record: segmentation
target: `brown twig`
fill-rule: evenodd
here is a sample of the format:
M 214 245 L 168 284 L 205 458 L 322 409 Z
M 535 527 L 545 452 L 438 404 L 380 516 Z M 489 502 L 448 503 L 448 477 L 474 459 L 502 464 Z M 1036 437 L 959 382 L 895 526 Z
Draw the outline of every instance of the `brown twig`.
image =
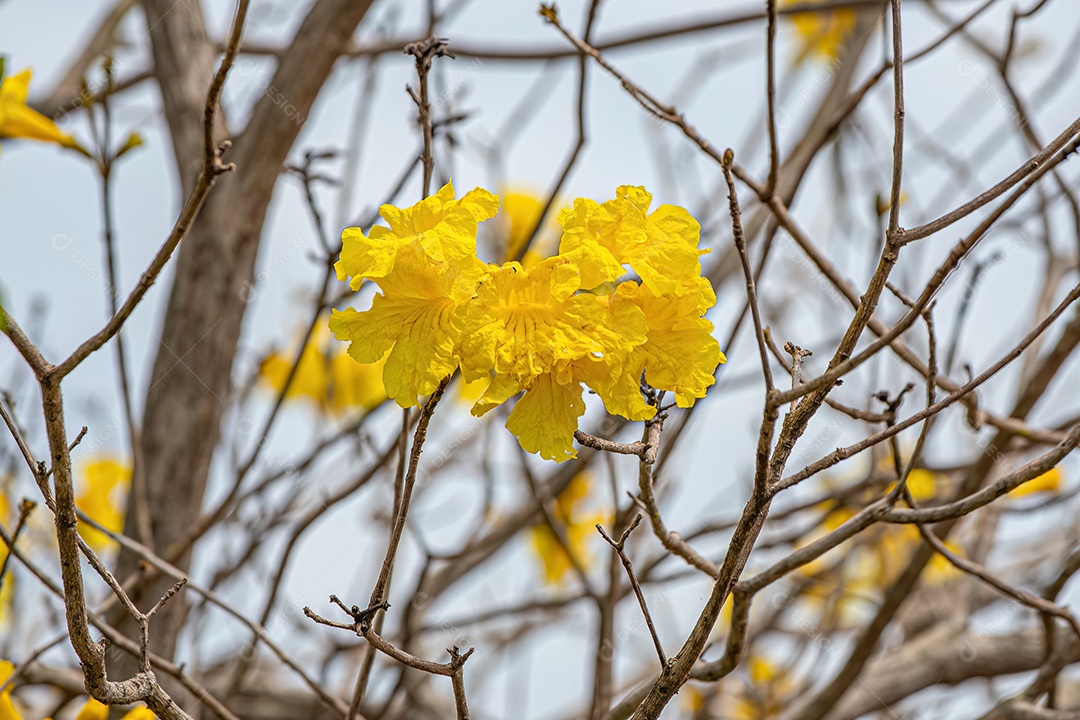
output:
M 630 443 L 622 443 L 591 435 L 579 429 L 574 432 L 575 440 L 584 446 L 600 451 L 626 455 L 636 455 L 644 461 L 651 451 L 652 457 L 655 458 L 656 448 L 651 448 L 644 442 L 638 441 Z
M 658 657 L 662 671 L 667 665 L 667 659 L 650 613 L 639 582 L 634 571 L 632 563 L 625 551 L 625 544 L 629 536 L 639 524 L 643 517 L 642 513 L 638 513 L 630 524 L 622 533 L 618 541 L 614 541 L 603 528 L 600 523 L 596 523 L 597 530 L 603 538 L 614 550 L 622 563 L 635 594 L 652 638 Z
M 421 157 L 423 168 L 423 180 L 422 189 L 423 197 L 427 197 L 430 193 L 432 177 L 434 170 L 433 141 L 433 124 L 428 94 L 428 79 L 434 57 L 455 57 L 447 48 L 447 41 L 442 38 L 429 37 L 425 40 L 412 43 L 405 46 L 403 53 L 414 56 L 420 89 L 414 93 L 410 88 L 409 93 L 418 109 L 419 115 L 419 124 L 422 129 L 423 139 L 423 151 Z
M 36 507 L 37 504 L 25 497 L 20 504 L 18 514 L 11 536 L 10 544 L 13 546 L 18 540 L 21 533 L 25 526 L 25 523 L 30 514 Z M 2 590 L 7 573 L 8 564 L 11 558 L 11 553 L 6 551 L 2 562 L 0 562 L 0 590 Z

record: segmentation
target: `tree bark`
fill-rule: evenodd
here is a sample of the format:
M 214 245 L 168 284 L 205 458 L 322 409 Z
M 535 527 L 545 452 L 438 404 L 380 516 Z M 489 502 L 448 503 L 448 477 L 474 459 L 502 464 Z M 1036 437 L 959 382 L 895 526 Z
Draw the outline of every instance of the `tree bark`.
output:
M 237 163 L 235 172 L 222 176 L 178 252 L 175 274 L 145 404 L 141 442 L 154 551 L 165 556 L 185 538 L 201 511 L 213 454 L 220 438 L 220 422 L 230 398 L 232 369 L 245 310 L 253 297 L 255 264 L 262 228 L 279 172 L 323 84 L 373 0 L 318 0 L 308 13 L 253 110 L 247 127 L 224 159 Z M 183 11 L 168 0 L 144 0 L 162 99 L 173 141 L 181 184 L 186 194 L 202 151 L 202 112 L 215 63 L 196 2 L 185 2 Z M 151 624 L 151 647 L 162 656 L 172 657 L 188 609 L 182 594 L 165 606 Z M 173 582 L 161 577 L 140 590 L 141 604 L 153 604 Z M 121 554 L 118 576 L 126 577 L 138 568 L 137 557 Z M 136 502 L 130 502 L 125 525 L 127 533 L 136 533 Z M 174 562 L 185 571 L 190 565 L 190 552 Z

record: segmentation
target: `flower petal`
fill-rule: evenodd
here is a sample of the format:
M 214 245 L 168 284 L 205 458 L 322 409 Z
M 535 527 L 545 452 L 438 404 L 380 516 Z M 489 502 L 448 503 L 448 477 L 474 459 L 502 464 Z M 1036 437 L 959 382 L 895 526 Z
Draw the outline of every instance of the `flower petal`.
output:
M 578 426 L 578 420 L 584 413 L 585 408 L 580 383 L 559 384 L 551 373 L 540 375 L 516 403 L 507 420 L 506 426 L 518 439 L 523 449 L 531 453 L 539 453 L 541 457 L 559 462 L 576 457 L 576 451 L 573 446 L 573 435 Z

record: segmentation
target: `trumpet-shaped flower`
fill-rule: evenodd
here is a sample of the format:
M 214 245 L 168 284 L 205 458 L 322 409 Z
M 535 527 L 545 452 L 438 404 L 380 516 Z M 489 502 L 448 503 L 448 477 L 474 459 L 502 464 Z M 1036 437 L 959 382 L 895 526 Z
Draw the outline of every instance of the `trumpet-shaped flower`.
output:
M 63 131 L 50 119 L 27 105 L 28 86 L 32 75 L 31 70 L 27 69 L 15 75 L 3 79 L 0 85 L 0 138 L 21 138 L 53 143 L 87 154 L 85 149 L 69 134 Z
M 636 420 L 651 418 L 657 409 L 644 401 L 642 377 L 655 388 L 673 392 L 680 407 L 690 406 L 712 383 L 716 365 L 724 360 L 704 314 L 716 301 L 711 287 L 701 275 L 698 223 L 682 208 L 664 205 L 649 213 L 652 197 L 642 187 L 620 186 L 614 199 L 604 203 L 581 199 L 559 216 L 564 231 L 558 255 L 541 260 L 485 265 L 474 254 L 478 223 L 494 215 L 499 199 L 480 188 L 455 201 L 449 183 L 439 194 L 403 211 L 386 205 L 380 211 L 389 224 L 364 236 L 356 229 L 345 231 L 337 275 L 352 278 L 352 287 L 369 278 L 381 288 L 368 311 L 334 311 L 329 324 L 338 340 L 350 340 L 349 355 L 366 364 L 386 356 L 383 378 L 387 394 L 403 406 L 415 405 L 456 369 L 481 393 L 471 412 L 478 416 L 520 395 L 506 422 L 525 450 L 559 462 L 575 456 L 572 437 L 584 412 L 583 384 L 598 393 L 609 411 Z M 539 212 L 539 202 L 520 203 L 515 200 L 506 206 L 511 225 L 505 248 L 517 251 Z
M 609 406 L 609 410 L 633 419 L 642 419 L 643 405 L 639 393 L 635 396 L 624 390 L 629 382 L 636 384 L 642 373 L 650 386 L 675 393 L 678 407 L 691 407 L 715 381 L 714 373 L 717 365 L 727 361 L 717 342 L 712 336 L 713 324 L 703 316 L 704 310 L 715 303 L 715 296 L 707 281 L 699 277 L 695 292 L 688 290 L 682 295 L 671 293 L 656 295 L 648 287 L 629 282 L 621 283 L 612 300 L 613 305 L 629 304 L 640 309 L 645 318 L 648 329 L 645 342 L 631 350 L 622 367 L 598 387 L 593 387 Z M 624 388 L 618 397 L 632 401 L 629 406 L 616 400 L 611 394 L 618 388 Z
M 481 416 L 524 391 L 524 395 L 516 402 L 507 419 L 506 426 L 526 451 L 559 462 L 576 457 L 573 440 L 578 421 L 585 411 L 581 383 L 587 381 L 589 376 L 582 368 L 596 361 L 582 360 L 561 363 L 556 371 L 541 374 L 525 384 L 505 375 L 496 375 L 471 410 L 474 415 Z
M 479 416 L 524 390 L 505 424 L 525 450 L 559 462 L 576 456 L 572 439 L 584 409 L 581 384 L 593 377 L 602 378 L 609 363 L 603 359 L 611 355 L 611 363 L 645 341 L 645 318 L 639 309 L 628 304 L 619 306 L 621 318 L 616 317 L 606 296 L 577 292 L 580 281 L 579 268 L 564 257 L 553 257 L 528 270 L 513 262 L 492 271 L 478 286 L 477 295 L 462 314 L 463 333 L 459 346 L 462 370 L 467 378 L 480 377 L 493 370 L 496 378 L 474 407 L 473 413 Z M 640 400 L 640 391 L 635 380 L 632 391 Z
M 589 289 L 619 279 L 625 272 L 623 266 L 628 265 L 655 294 L 673 293 L 680 295 L 696 286 L 696 278 L 700 276 L 699 256 L 705 252 L 698 249 L 700 226 L 684 208 L 664 204 L 650 214 L 648 210 L 653 198 L 643 187 L 622 186 L 617 189 L 616 198 L 602 204 L 586 199 L 577 199 L 573 208 L 561 212 L 559 220 L 564 230 L 559 252 L 581 266 L 582 287 Z
M 562 256 L 546 259 L 528 271 L 515 261 L 492 270 L 480 281 L 475 298 L 465 307 L 462 317 L 463 332 L 459 348 L 463 373 L 470 381 L 491 370 L 518 382 L 523 387 L 542 374 L 553 371 L 556 365 L 623 346 L 641 342 L 643 338 L 616 330 L 605 303 L 598 296 L 577 292 L 581 282 L 579 267 Z
M 578 419 L 585 413 L 581 383 L 571 376 L 561 383 L 555 373 L 545 373 L 537 378 L 526 390 L 524 394 L 515 404 L 507 419 L 506 428 L 517 437 L 522 448 L 528 453 L 538 453 L 541 457 L 559 462 L 576 457 L 576 451 L 573 446 L 574 433 L 578 426 Z
M 466 263 L 475 256 L 478 223 L 489 219 L 497 213 L 500 204 L 497 196 L 480 188 L 472 190 L 459 200 L 454 199 L 453 182 L 449 182 L 435 194 L 408 208 L 400 209 L 388 204 L 382 206 L 379 212 L 389 227 L 376 226 L 365 236 L 359 228 L 347 228 L 342 235 L 342 253 L 335 267 L 338 279 L 343 281 L 351 277 L 350 286 L 357 291 L 363 279 L 387 278 L 393 271 L 401 251 L 407 247 L 416 247 L 433 262 Z
M 404 408 L 419 404 L 419 396 L 430 394 L 444 378 L 457 368 L 458 360 L 454 353 L 461 331 L 455 317 L 461 305 L 472 297 L 476 285 L 484 271 L 482 263 L 474 257 L 456 264 L 432 262 L 418 247 L 405 246 L 398 252 L 392 273 L 378 279 L 381 294 L 376 294 L 369 310 L 360 312 L 352 308 L 332 312 L 330 328 L 338 339 L 350 341 L 349 352 L 353 359 L 362 363 L 374 363 L 386 356 L 383 378 L 386 393 Z

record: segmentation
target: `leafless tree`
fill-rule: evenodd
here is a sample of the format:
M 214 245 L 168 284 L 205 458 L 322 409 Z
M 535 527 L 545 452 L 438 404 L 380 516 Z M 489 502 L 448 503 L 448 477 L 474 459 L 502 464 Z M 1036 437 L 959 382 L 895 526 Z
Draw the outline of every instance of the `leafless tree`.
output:
M 1069 0 L 750 2 L 681 24 L 646 25 L 606 35 L 597 29 L 604 2 L 589 0 L 581 20 L 550 4 L 536 9 L 552 40 L 538 48 L 459 40 L 444 29 L 469 1 L 427 2 L 425 32 L 406 36 L 372 0 L 312 0 L 291 36 L 276 43 L 248 40 L 249 2 L 238 0 L 227 36 L 211 38 L 198 0 L 118 0 L 51 94 L 35 103 L 44 114 L 87 113 L 106 125 L 99 148 L 111 317 L 65 357 L 50 357 L 13 311 L 0 314 L 21 367 L 0 406 L 11 439 L 0 460 L 35 482 L 38 493 L 0 533 L 11 554 L 0 577 L 25 579 L 13 613 L 35 594 L 63 601 L 47 622 L 13 622 L 5 648 L 17 665 L 6 691 L 42 691 L 58 712 L 83 694 L 117 707 L 143 702 L 160 718 L 492 718 L 509 716 L 484 705 L 526 690 L 552 669 L 535 665 L 503 690 L 492 690 L 500 663 L 525 652 L 545 631 L 575 623 L 589 632 L 558 659 L 587 673 L 573 718 L 832 718 L 929 716 L 923 697 L 972 698 L 967 717 L 1068 719 L 1080 713 L 1080 692 L 1069 668 L 1080 660 L 1080 625 L 1064 597 L 1080 562 L 1073 491 L 1059 487 L 1025 501 L 1022 489 L 1053 476 L 1080 441 L 1074 390 L 1080 329 L 1080 205 L 1075 194 L 1080 117 L 1054 125 L 1041 108 L 1073 83 L 1080 28 L 1047 27 L 1046 19 Z M 514 117 L 526 116 L 555 95 L 541 83 L 567 74 L 574 79 L 574 139 L 518 254 L 540 243 L 590 142 L 590 88 L 612 83 L 631 98 L 655 135 L 661 175 L 708 177 L 694 210 L 713 253 L 702 262 L 730 322 L 716 325 L 726 356 L 707 404 L 662 410 L 643 427 L 605 415 L 578 432 L 579 456 L 559 466 L 517 453 L 509 466 L 492 462 L 505 413 L 455 426 L 442 394 L 457 392 L 460 378 L 449 376 L 423 407 L 403 412 L 391 404 L 324 423 L 308 447 L 276 437 L 304 356 L 327 312 L 356 298 L 333 274 L 341 230 L 323 209 L 340 159 L 354 163 L 373 104 L 361 101 L 351 146 L 339 154 L 299 135 L 331 77 L 356 76 L 370 100 L 387 55 L 405 52 L 415 61 L 410 90 L 416 113 L 416 144 L 398 149 L 402 169 L 350 224 L 371 227 L 378 202 L 410 204 L 447 178 L 462 152 L 483 156 L 497 178 L 521 123 L 510 122 L 490 143 L 469 132 L 474 110 L 439 72 L 475 60 L 543 68 Z M 309 290 L 302 339 L 268 405 L 252 402 L 258 374 L 242 372 L 237 356 L 275 187 L 299 181 L 318 244 L 321 275 Z M 119 239 L 111 215 L 110 110 L 133 88 L 152 83 L 159 91 L 183 200 L 177 220 L 132 289 L 114 293 Z M 90 423 L 64 405 L 63 382 L 93 354 L 113 351 L 134 471 L 123 534 L 110 531 L 76 508 L 73 458 Z M 622 70 L 621 59 L 663 43 L 705 36 L 741 53 L 751 32 L 764 53 L 758 94 L 728 99 L 734 113 L 759 113 L 758 138 L 707 138 L 705 119 L 668 102 L 707 83 L 712 59 L 695 64 L 688 81 L 654 88 Z M 299 549 L 314 542 L 311 529 L 334 515 L 355 526 L 357 497 L 371 518 L 351 552 L 372 558 L 369 599 L 283 597 Z M 915 68 L 946 67 L 954 50 L 980 69 L 975 94 L 992 97 L 994 131 L 980 149 L 949 147 L 967 117 L 925 118 L 905 113 L 905 80 Z M 511 599 L 461 602 L 455 591 L 492 573 L 501 554 L 536 527 L 547 531 L 572 567 L 558 593 L 534 585 Z M 722 429 L 701 421 L 708 407 L 734 401 L 728 390 L 756 393 L 757 432 L 740 457 L 709 459 L 707 476 L 684 469 Z M 169 296 L 146 396 L 131 392 L 124 325 L 150 291 Z M 610 480 L 591 562 L 576 549 L 559 496 L 585 471 Z M 1028 281 L 1035 300 L 989 328 L 979 283 L 1016 263 L 1015 242 L 1044 269 Z M 788 57 L 777 48 L 794 19 L 836 30 L 836 49 L 813 78 L 778 82 Z M 467 488 L 473 501 L 449 542 L 409 514 L 411 505 L 442 482 Z M 152 66 L 108 74 L 103 85 L 85 82 L 117 48 L 120 22 L 142 10 Z M 1042 85 L 1016 70 L 1024 43 L 1035 31 L 1072 37 Z M 814 194 L 830 207 L 837 240 L 813 237 L 814 210 L 795 201 L 813 167 L 834 155 L 837 171 Z M 275 61 L 253 103 L 221 106 L 239 62 Z M 32 513 L 54 517 L 56 550 L 33 554 L 18 542 Z M 983 180 L 999 145 L 1020 144 L 1025 159 L 1006 175 Z M 120 546 L 114 561 L 101 559 L 77 531 L 94 525 Z M 935 22 L 933 41 L 912 48 L 904 23 L 914 12 Z M 1015 516 L 1040 518 L 1031 540 L 1011 540 L 1006 527 Z M 670 498 L 692 494 L 700 515 L 672 522 Z M 247 641 L 225 648 L 209 627 L 239 628 Z M 772 652 L 771 671 L 755 674 L 752 662 Z M 192 578 L 192 556 L 217 558 Z M 685 586 L 705 580 L 706 593 L 686 595 Z M 171 286 L 153 288 L 171 266 Z M 222 466 L 221 492 L 209 488 Z

